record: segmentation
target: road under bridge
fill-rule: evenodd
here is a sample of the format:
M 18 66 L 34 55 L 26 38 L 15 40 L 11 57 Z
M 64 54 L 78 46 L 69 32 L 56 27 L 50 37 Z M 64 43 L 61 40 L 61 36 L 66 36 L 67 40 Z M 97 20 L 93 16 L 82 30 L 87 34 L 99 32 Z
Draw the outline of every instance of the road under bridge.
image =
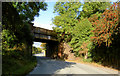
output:
M 46 29 L 39 27 L 32 26 L 34 25 L 31 23 L 31 33 L 32 33 L 34 37 L 33 42 L 40 42 L 47 43 L 46 46 L 46 57 L 58 58 L 67 59 L 74 59 L 74 54 L 72 53 L 71 52 L 72 49 L 65 43 L 61 42 L 58 41 L 57 34 L 55 31 Z M 32 53 L 32 48 L 31 51 Z

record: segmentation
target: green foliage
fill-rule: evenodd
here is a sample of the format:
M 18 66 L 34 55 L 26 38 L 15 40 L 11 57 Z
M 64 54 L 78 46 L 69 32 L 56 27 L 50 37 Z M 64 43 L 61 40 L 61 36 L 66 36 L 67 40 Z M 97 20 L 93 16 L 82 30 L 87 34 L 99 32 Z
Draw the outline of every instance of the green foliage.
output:
M 34 19 L 35 16 L 39 16 L 39 13 L 40 9 L 45 10 L 46 10 L 46 8 L 47 4 L 43 2 L 2 2 L 2 28 L 3 32 L 2 35 L 2 52 L 3 62 L 2 60 L 3 66 L 3 74 L 21 74 L 19 73 L 24 74 L 32 69 L 36 63 L 35 59 L 31 58 L 30 56 L 30 52 L 29 48 L 31 47 L 33 41 L 33 37 L 31 33 L 31 23 Z M 9 69 L 6 69 L 7 68 Z
M 92 58 L 87 58 L 89 59 L 83 59 L 84 62 L 92 62 Z
M 12 47 L 17 43 L 15 41 L 17 40 L 16 36 L 13 34 L 11 34 L 9 30 L 3 30 L 2 35 L 2 41 L 3 43 L 2 44 L 3 50 L 10 48 L 14 48 Z
M 119 3 L 120 5 L 119 1 L 118 3 L 114 3 L 110 8 L 111 9 L 106 9 L 103 13 L 99 19 L 96 18 L 91 21 L 93 21 L 93 25 L 95 29 L 93 30 L 94 34 L 94 37 L 92 37 L 94 44 L 96 44 L 94 49 L 91 52 L 92 56 L 91 56 L 94 61 L 97 62 L 101 63 L 103 65 L 112 67 L 116 69 L 119 69 L 120 70 L 119 66 L 120 60 L 119 61 L 120 57 L 119 53 L 120 47 L 119 48 L 120 38 L 120 32 L 119 27 L 120 29 L 119 15 L 120 17 L 119 8 L 120 10 Z
M 42 50 L 46 50 L 47 46 L 46 48 L 46 43 L 42 43 L 40 46 L 42 47 Z
M 118 11 L 119 11 L 120 7 L 118 5 L 114 4 L 113 5 L 108 2 L 87 2 L 83 3 L 82 11 L 78 11 L 81 7 L 81 3 L 73 2 L 69 2 L 57 2 L 55 6 L 54 7 L 54 12 L 59 14 L 53 20 L 53 24 L 57 26 L 53 29 L 57 32 L 58 38 L 61 40 L 59 41 L 64 41 L 68 43 L 72 47 L 75 54 L 75 56 L 82 56 L 80 55 L 81 53 L 79 52 L 85 53 L 86 50 L 88 53 L 87 59 L 82 60 L 85 61 L 89 62 L 93 61 L 98 62 L 104 65 L 109 65 L 118 69 L 120 69 L 118 66 L 118 63 L 120 63 L 120 59 L 119 61 L 120 55 L 118 55 L 120 47 L 119 48 L 120 38 L 120 32 L 119 28 L 120 24 L 118 21 L 119 21 L 119 17 L 120 15 Z M 94 38 L 91 38 L 92 37 Z M 101 45 L 98 45 L 99 44 Z
M 114 4 L 109 8 L 111 9 L 107 9 L 102 13 L 100 18 L 94 22 L 93 21 L 93 25 L 95 29 L 94 28 L 93 32 L 95 36 L 93 37 L 91 38 L 93 38 L 93 42 L 94 42 L 100 45 L 101 43 L 105 42 L 106 44 L 106 46 L 110 46 L 110 44 L 111 44 L 113 39 L 112 35 L 114 34 L 118 34 L 119 30 L 118 28 L 119 28 L 118 24 L 119 26 L 118 22 L 119 24 L 118 19 L 118 18 L 120 14 L 118 10 L 119 9 L 118 6 L 120 5 L 116 4 Z
M 55 6 L 54 7 L 54 12 L 58 13 L 59 15 L 60 16 L 56 16 L 53 20 L 53 24 L 57 25 L 56 26 L 55 28 L 54 26 L 54 30 L 58 33 L 57 36 L 58 34 L 58 39 L 59 37 L 61 42 L 61 40 L 66 41 L 67 41 L 73 49 L 74 52 L 76 52 L 76 56 L 79 56 L 79 51 L 85 51 L 81 46 L 84 44 L 85 46 L 85 48 L 89 49 L 86 51 L 91 51 L 90 50 L 92 46 L 92 42 L 90 41 L 90 37 L 94 35 L 92 33 L 91 30 L 93 30 L 92 25 L 88 20 L 89 19 L 84 19 L 79 21 L 78 18 L 79 16 L 83 16 L 80 13 L 79 9 L 81 8 L 81 3 L 79 2 L 57 2 Z M 85 7 L 84 5 L 83 9 Z M 89 56 L 91 56 L 90 53 Z M 82 12 L 85 10 L 81 11 Z M 89 44 L 86 44 L 87 43 Z
M 34 20 L 34 16 L 39 16 L 39 13 L 37 13 L 41 10 L 39 9 L 46 10 L 46 8 L 47 4 L 43 2 L 3 2 L 2 7 L 3 9 L 2 10 L 3 16 L 2 14 L 3 31 L 2 40 L 3 38 L 2 42 L 4 45 L 3 44 L 3 49 L 6 48 L 13 48 L 16 44 L 17 46 L 17 47 L 23 43 L 26 44 L 30 44 L 28 45 L 32 44 L 33 37 L 31 33 L 31 25 L 33 24 L 29 23 Z
M 90 49 L 91 47 L 90 41 L 90 37 L 93 36 L 92 31 L 91 33 L 92 28 L 92 24 L 87 20 L 89 19 L 83 19 L 85 20 L 81 20 L 74 28 L 72 32 L 73 36 L 72 34 L 72 38 L 70 42 L 69 42 L 72 47 L 74 50 L 75 51 L 79 51 L 83 49 L 81 48 L 79 47 L 84 43 L 89 43 L 87 45 L 89 46 L 86 48 Z
M 3 14 L 2 18 L 3 22 L 1 23 L 3 23 L 3 27 L 1 28 L 8 30 L 16 36 L 18 40 L 17 39 L 17 43 L 26 42 L 29 44 L 32 44 L 32 40 L 33 38 L 31 34 L 31 25 L 30 23 L 34 20 L 34 16 L 39 16 L 39 13 L 40 9 L 45 10 L 46 10 L 46 8 L 47 4 L 43 2 L 3 2 L 2 6 L 3 6 L 2 12 Z
M 19 54 L 19 57 L 15 58 L 16 57 L 7 56 L 9 57 L 3 56 L 2 57 L 4 60 L 1 62 L 5 64 L 2 64 L 2 68 L 3 66 L 2 71 L 2 75 L 5 76 L 3 75 L 8 75 L 9 73 L 10 76 L 17 75 L 17 74 L 20 75 L 25 75 L 29 73 L 37 64 L 37 62 L 36 57 L 26 58 L 25 56 L 21 55 L 18 53 L 16 54 Z
M 82 4 L 79 2 L 71 2 L 67 1 L 69 2 L 56 2 L 56 5 L 54 7 L 54 12 L 59 14 L 57 15 L 59 16 L 54 17 L 53 22 L 54 25 L 56 25 L 56 27 L 54 27 L 54 30 L 59 34 L 57 34 L 59 39 L 60 39 L 61 42 L 62 40 L 68 42 L 73 49 L 74 53 L 75 51 L 77 55 L 75 56 L 79 56 L 79 51 L 89 51 L 88 56 L 91 56 L 90 51 L 92 49 L 93 43 L 90 38 L 90 37 L 94 36 L 92 32 L 90 31 L 93 30 L 92 24 L 91 23 L 87 18 L 91 17 L 92 16 L 93 18 L 93 14 L 95 14 L 100 17 L 102 12 L 104 12 L 105 8 L 109 8 L 110 5 L 112 5 L 108 2 L 86 2 L 83 4 Z M 82 10 L 83 11 L 80 11 L 81 5 L 83 5 Z
M 46 5 L 47 7 L 47 4 L 43 2 L 14 2 L 12 3 L 13 7 L 17 9 L 17 13 L 18 11 L 21 18 L 22 16 L 22 20 L 25 21 L 30 22 L 34 20 L 34 16 L 39 16 L 39 13 L 40 9 L 45 10 L 47 9 Z
M 42 50 L 41 48 L 37 48 L 40 53 Z
M 33 46 L 32 49 L 32 54 L 35 54 L 43 52 L 42 51 L 42 49 L 38 47 L 39 48 L 37 48 Z
M 72 31 L 74 26 L 78 23 L 78 20 L 75 19 L 77 18 L 79 11 L 79 9 L 81 5 L 81 3 L 77 2 L 57 2 L 55 6 L 54 7 L 54 12 L 58 13 L 59 15 L 60 16 L 56 16 L 53 20 L 53 24 L 57 25 L 56 26 L 54 29 L 58 34 L 59 32 L 58 37 L 64 40 L 69 40 L 71 36 L 72 33 L 70 32 Z
M 80 13 L 79 18 L 82 19 L 87 17 L 88 19 L 92 14 L 99 13 L 103 13 L 107 7 L 108 9 L 111 4 L 109 3 L 111 2 L 86 2 L 83 4 L 82 11 Z

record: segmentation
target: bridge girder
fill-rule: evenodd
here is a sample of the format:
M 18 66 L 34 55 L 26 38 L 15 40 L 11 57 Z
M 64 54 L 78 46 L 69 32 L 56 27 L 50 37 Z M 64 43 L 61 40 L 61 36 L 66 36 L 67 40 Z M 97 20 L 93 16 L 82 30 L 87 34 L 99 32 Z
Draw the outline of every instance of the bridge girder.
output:
M 58 45 L 59 43 L 57 39 L 57 35 L 56 32 L 55 32 L 52 30 L 45 29 L 40 27 L 34 27 L 32 23 L 32 25 L 31 28 L 32 26 L 31 33 L 33 34 L 34 38 L 33 42 L 34 41 L 38 42 L 42 42 L 47 43 L 46 47 L 47 45 L 46 56 L 49 57 L 52 55 L 54 55 L 52 54 L 58 50 Z
M 52 31 L 54 30 L 43 29 L 45 28 L 36 27 L 32 26 L 32 34 L 34 35 L 34 39 L 35 41 L 39 41 L 43 42 L 41 41 L 45 42 L 46 40 L 46 42 L 53 41 L 58 41 L 56 36 L 57 36 L 56 32 Z

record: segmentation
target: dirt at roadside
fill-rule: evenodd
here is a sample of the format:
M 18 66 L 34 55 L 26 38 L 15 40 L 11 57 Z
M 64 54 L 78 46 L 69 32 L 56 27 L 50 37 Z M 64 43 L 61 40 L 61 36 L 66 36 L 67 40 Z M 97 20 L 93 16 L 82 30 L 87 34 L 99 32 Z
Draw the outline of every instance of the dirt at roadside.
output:
M 110 67 L 104 66 L 100 64 L 93 62 L 84 62 L 81 58 L 77 58 L 74 60 L 66 60 L 64 61 L 71 62 L 80 63 L 89 65 L 97 67 L 105 68 L 109 69 L 120 72 L 120 70 L 115 69 Z

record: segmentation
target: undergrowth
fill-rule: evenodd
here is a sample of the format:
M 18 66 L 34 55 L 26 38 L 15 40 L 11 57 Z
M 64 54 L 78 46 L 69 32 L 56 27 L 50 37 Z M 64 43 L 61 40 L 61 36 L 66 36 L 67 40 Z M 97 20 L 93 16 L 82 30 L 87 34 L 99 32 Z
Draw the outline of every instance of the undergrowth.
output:
M 36 66 L 37 62 L 36 57 L 30 56 L 27 57 L 26 55 L 19 55 L 19 57 L 14 56 L 10 54 L 11 55 L 4 56 L 3 54 L 2 59 L 2 76 L 7 76 L 7 75 L 11 76 L 22 75 L 23 76 L 27 74 Z M 17 54 L 19 54 L 18 52 Z

